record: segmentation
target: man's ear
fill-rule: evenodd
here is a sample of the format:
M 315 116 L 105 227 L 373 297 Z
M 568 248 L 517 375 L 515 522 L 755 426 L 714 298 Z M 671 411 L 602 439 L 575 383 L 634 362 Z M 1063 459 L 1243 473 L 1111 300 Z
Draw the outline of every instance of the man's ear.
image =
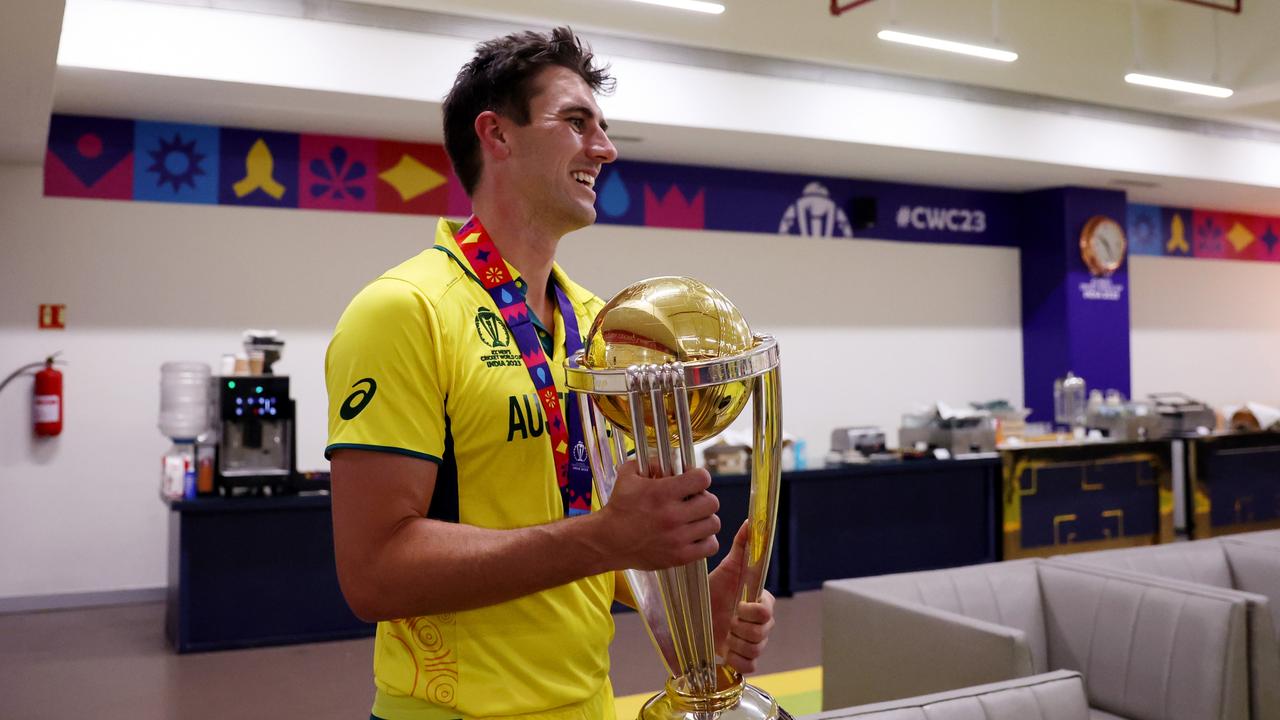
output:
M 477 115 L 473 125 L 483 153 L 496 159 L 504 159 L 510 155 L 511 151 L 504 130 L 505 123 L 503 118 L 493 111 L 487 110 Z

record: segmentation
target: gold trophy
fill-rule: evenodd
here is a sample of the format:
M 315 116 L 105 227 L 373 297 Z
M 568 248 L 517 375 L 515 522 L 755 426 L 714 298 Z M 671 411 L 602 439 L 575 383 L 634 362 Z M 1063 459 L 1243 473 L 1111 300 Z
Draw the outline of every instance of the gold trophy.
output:
M 730 425 L 753 398 L 754 426 L 747 554 L 738 597 L 756 602 L 763 588 L 775 531 L 780 474 L 781 404 L 778 348 L 773 337 L 752 334 L 740 312 L 719 292 L 689 277 L 661 277 L 641 281 L 621 291 L 603 308 L 589 331 L 585 349 L 568 359 L 568 387 L 577 394 L 584 431 L 584 449 L 588 456 L 600 501 L 607 504 L 616 480 L 616 466 L 627 458 L 627 437 L 632 440 L 642 475 L 649 476 L 654 461 L 659 475 L 676 475 L 694 466 L 693 444 L 713 437 Z M 628 570 L 624 573 L 648 632 L 669 673 L 666 688 L 643 705 L 640 720 L 790 719 L 768 694 L 746 683 L 736 670 L 716 662 L 706 559 L 680 567 L 656 571 Z

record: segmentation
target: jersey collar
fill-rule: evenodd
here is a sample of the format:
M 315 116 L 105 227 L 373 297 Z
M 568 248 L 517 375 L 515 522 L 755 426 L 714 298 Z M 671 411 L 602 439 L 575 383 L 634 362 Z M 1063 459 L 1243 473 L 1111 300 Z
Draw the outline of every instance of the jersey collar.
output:
M 455 238 L 463 223 L 441 218 L 437 226 L 434 249 L 442 251 L 450 256 L 475 283 L 483 285 L 469 267 Z M 594 296 L 587 290 L 571 280 L 558 263 L 553 262 L 551 274 L 553 282 L 563 289 L 575 306 L 584 307 Z M 518 271 L 504 259 L 508 271 L 519 287 L 524 291 L 525 287 Z

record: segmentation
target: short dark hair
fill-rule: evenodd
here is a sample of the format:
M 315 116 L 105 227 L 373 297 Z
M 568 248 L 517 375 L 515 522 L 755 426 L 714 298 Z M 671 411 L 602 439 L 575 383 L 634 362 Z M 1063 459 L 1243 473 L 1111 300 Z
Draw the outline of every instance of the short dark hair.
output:
M 534 93 L 533 78 L 546 67 L 560 66 L 576 72 L 595 93 L 610 93 L 615 82 L 608 72 L 608 66 L 596 68 L 592 51 L 567 27 L 557 27 L 547 34 L 528 31 L 515 33 L 478 44 L 475 57 L 462 67 L 442 106 L 445 147 L 457 175 L 469 196 L 479 181 L 482 164 L 478 140 L 474 128 L 475 117 L 490 109 L 524 126 L 530 122 L 529 105 Z

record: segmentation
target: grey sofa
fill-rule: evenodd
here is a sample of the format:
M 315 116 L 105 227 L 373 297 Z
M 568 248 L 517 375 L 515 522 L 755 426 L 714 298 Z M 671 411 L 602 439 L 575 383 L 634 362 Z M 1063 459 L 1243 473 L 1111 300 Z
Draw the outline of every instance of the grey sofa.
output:
M 1206 585 L 1238 591 L 1247 603 L 1249 670 L 1250 681 L 1251 715 L 1256 720 L 1280 720 L 1280 613 L 1280 543 L 1257 542 L 1258 538 L 1224 536 L 1207 540 L 1073 554 L 1054 558 L 1054 562 L 1078 563 L 1109 567 L 1118 571 L 1158 576 L 1177 582 Z
M 1280 546 L 1280 529 L 1274 530 L 1259 531 L 1222 536 L 1220 539 L 1238 542 L 1243 542 L 1276 546 Z
M 1247 600 L 1238 593 L 1103 568 L 1033 559 L 933 571 L 826 582 L 823 589 L 823 707 L 830 709 L 922 695 L 1066 669 L 1083 672 L 1091 718 L 1132 718 L 1136 720 L 1243 720 L 1250 717 L 1247 644 Z
M 1277 560 L 1280 556 L 1280 529 L 1223 536 L 1216 539 L 1223 545 L 1231 562 L 1233 575 L 1239 589 L 1263 595 L 1269 598 L 1274 626 L 1280 638 L 1280 568 Z
M 1099 565 L 1240 591 L 1262 596 L 1262 603 L 1270 613 L 1273 627 L 1280 627 L 1280 531 L 1226 536 L 1205 540 L 1090 552 L 1058 556 L 1058 559 Z
M 843 720 L 855 718 L 862 720 L 1089 720 L 1089 711 L 1081 677 L 1078 672 L 1060 670 L 1048 673 L 917 697 L 828 711 L 808 716 L 800 720 Z

